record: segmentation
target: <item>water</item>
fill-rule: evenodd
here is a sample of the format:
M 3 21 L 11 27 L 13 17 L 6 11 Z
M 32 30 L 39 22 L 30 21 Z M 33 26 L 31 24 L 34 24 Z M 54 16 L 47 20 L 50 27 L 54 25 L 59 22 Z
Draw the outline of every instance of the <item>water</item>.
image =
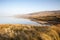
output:
M 35 22 L 28 19 L 19 18 L 9 17 L 0 17 L 0 24 L 31 24 L 36 25 L 39 24 Z

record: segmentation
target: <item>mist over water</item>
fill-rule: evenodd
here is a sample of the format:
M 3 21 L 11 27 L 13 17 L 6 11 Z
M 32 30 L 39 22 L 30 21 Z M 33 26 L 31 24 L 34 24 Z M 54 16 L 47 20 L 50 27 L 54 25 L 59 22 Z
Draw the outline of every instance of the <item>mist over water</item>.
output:
M 9 17 L 0 17 L 0 24 L 31 24 L 36 25 L 39 24 L 33 21 L 31 21 L 28 19 L 19 18 Z

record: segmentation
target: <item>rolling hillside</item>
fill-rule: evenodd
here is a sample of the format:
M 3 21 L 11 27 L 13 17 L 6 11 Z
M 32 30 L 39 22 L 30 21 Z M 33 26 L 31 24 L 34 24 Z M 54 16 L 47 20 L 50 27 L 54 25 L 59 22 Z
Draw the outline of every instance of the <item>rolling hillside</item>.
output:
M 58 11 L 45 11 L 32 13 L 25 16 L 27 18 L 37 22 L 41 21 L 44 22 L 44 21 L 49 23 L 54 24 L 60 23 L 60 10 L 56 10 Z

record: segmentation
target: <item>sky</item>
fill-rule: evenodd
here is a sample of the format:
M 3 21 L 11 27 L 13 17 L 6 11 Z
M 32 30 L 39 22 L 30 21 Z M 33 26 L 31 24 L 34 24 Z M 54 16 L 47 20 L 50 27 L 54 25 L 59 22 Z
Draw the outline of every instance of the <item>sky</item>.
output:
M 19 14 L 26 14 L 34 12 L 45 11 L 56 10 L 60 10 L 60 0 L 0 0 L 0 16 L 9 16 Z

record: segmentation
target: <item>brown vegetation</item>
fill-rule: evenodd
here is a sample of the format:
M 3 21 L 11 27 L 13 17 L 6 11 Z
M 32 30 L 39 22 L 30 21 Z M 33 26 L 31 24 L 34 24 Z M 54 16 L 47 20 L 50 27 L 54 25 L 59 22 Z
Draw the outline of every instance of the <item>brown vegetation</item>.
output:
M 0 40 L 60 40 L 60 31 L 59 27 L 60 29 L 60 24 L 55 26 L 55 25 L 50 27 L 46 27 L 48 26 L 44 27 L 31 25 L 18 24 L 0 24 Z
M 43 23 L 56 24 L 60 24 L 60 11 L 46 11 L 42 12 L 37 12 L 32 14 L 28 14 L 30 15 L 28 18 L 39 23 L 43 22 Z
M 28 18 L 34 21 L 41 23 L 42 21 L 46 23 L 46 22 L 50 24 L 54 24 L 53 25 L 47 26 L 40 26 L 36 25 L 38 26 L 33 25 L 19 24 L 0 24 L 0 40 L 60 40 L 60 11 L 49 11 L 45 12 L 38 12 L 36 13 L 23 16 L 24 18 Z M 43 14 L 40 14 L 41 13 Z M 22 16 L 21 15 L 21 17 L 22 17 Z

